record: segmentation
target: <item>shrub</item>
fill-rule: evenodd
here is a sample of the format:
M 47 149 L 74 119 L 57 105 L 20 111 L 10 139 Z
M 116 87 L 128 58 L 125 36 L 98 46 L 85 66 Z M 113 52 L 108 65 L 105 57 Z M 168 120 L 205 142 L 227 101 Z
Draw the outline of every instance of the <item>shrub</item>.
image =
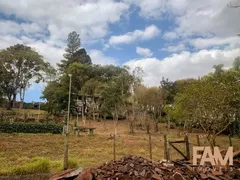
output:
M 50 164 L 48 159 L 44 158 L 36 158 L 36 160 L 30 163 L 28 163 L 22 166 L 18 166 L 14 168 L 13 168 L 11 172 L 14 174 L 20 175 L 27 174 L 44 173 L 49 173 L 50 171 Z
M 0 123 L 0 132 L 7 133 L 46 133 L 61 134 L 62 132 L 62 126 L 53 124 L 42 124 L 30 123 L 32 124 L 24 123 Z

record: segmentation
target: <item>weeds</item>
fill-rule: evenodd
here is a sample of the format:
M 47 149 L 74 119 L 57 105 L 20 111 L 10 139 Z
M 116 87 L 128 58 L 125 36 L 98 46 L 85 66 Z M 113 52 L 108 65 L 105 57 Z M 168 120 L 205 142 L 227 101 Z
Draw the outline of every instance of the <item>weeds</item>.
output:
M 78 160 L 74 158 L 70 158 L 68 162 L 69 169 L 70 168 L 74 168 L 78 167 Z
M 44 173 L 49 173 L 50 171 L 50 164 L 48 159 L 44 158 L 35 158 L 33 162 L 29 163 L 26 164 L 21 166 L 17 166 L 11 169 L 11 174 L 22 175 L 27 174 Z

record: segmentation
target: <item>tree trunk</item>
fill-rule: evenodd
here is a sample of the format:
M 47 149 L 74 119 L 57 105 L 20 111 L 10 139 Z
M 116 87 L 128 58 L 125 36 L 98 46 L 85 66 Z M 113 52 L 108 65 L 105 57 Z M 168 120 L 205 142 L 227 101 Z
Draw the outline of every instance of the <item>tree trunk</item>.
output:
M 146 123 L 146 128 L 147 134 L 150 134 L 150 127 L 149 122 L 147 125 Z
M 207 135 L 207 139 L 209 143 L 212 150 L 214 149 L 215 143 L 215 139 L 213 135 L 209 134 Z
M 19 109 L 21 109 L 23 105 L 22 106 L 23 102 L 23 91 L 22 93 L 23 89 L 21 87 L 20 89 L 20 93 L 19 91 L 20 98 L 20 102 Z
M 183 126 L 184 133 L 186 130 L 186 123 L 187 121 L 185 119 L 184 124 L 184 128 Z
M 104 130 L 108 129 L 106 127 L 106 115 L 104 113 Z
M 150 134 L 150 126 L 149 121 L 146 115 L 146 112 L 144 112 L 145 125 L 146 127 L 147 134 Z
M 132 107 L 133 109 L 133 117 L 131 118 L 130 116 L 130 134 L 134 134 L 134 128 L 133 124 L 136 118 L 135 105 L 135 98 L 134 98 Z
M 82 94 L 82 121 L 84 121 L 84 96 Z
M 16 93 L 14 93 L 13 96 L 12 108 L 15 108 L 16 106 Z
M 130 124 L 130 134 L 134 134 L 134 127 L 132 121 Z
M 117 131 L 118 121 L 118 114 L 117 109 L 115 104 L 115 108 L 114 119 L 114 123 L 115 133 L 113 134 L 117 135 Z
M 93 110 L 92 114 L 94 122 L 95 120 L 95 100 L 93 95 L 93 107 L 92 112 Z
M 154 121 L 155 126 L 154 124 L 154 128 L 156 134 L 159 130 L 158 124 L 158 120 L 156 118 Z
M 171 129 L 170 128 L 170 119 L 171 118 L 167 117 L 167 130 Z
M 130 133 L 130 134 L 134 134 L 134 128 L 133 121 L 134 121 L 133 118 L 135 117 L 132 117 L 128 116 L 127 118 L 129 119 Z
M 12 109 L 13 103 L 12 98 L 11 100 L 11 96 L 8 96 L 8 109 L 7 107 L 8 110 Z
M 188 132 L 191 133 L 192 133 L 192 127 L 191 125 L 188 129 Z
M 20 98 L 21 102 L 19 108 L 20 109 L 22 109 L 24 104 L 25 94 L 26 89 L 24 87 L 20 92 Z

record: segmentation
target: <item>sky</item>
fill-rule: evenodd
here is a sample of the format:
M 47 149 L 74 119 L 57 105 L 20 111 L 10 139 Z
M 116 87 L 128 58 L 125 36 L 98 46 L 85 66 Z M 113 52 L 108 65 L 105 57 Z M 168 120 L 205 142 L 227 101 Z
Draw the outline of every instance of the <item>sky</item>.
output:
M 90 56 L 93 63 L 102 65 L 111 64 L 122 66 L 127 65 L 133 68 L 139 66 L 144 70 L 144 74 L 143 78 L 145 86 L 159 86 L 160 80 L 164 77 L 174 80 L 185 78 L 196 78 L 212 71 L 215 64 L 223 64 L 227 67 L 231 66 L 234 59 L 240 55 L 240 39 L 237 35 L 240 31 L 240 25 L 239 21 L 240 13 L 240 8 L 230 8 L 226 5 L 230 2 L 234 5 L 240 4 L 240 0 L 43 0 L 39 1 L 31 0 L 20 0 L 9 3 L 9 0 L 0 0 L 0 49 L 19 43 L 33 47 L 49 62 L 55 67 L 58 62 L 63 59 L 64 50 L 66 46 L 67 35 L 72 31 L 79 33 L 81 38 L 81 47 L 85 48 Z M 45 84 L 41 83 L 39 84 L 33 84 L 28 89 L 26 95 L 26 101 L 38 101 Z

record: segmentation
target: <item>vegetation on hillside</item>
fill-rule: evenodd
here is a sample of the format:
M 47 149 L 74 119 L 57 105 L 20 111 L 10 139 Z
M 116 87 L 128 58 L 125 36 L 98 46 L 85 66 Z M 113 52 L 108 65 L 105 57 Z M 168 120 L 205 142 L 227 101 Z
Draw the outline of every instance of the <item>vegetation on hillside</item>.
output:
M 63 163 L 63 139 L 62 135 L 40 134 L 6 134 L 2 133 L 0 137 L 0 150 L 1 148 L 0 157 L 1 161 L 0 166 L 0 175 L 13 173 L 24 174 L 34 172 L 40 173 L 43 172 L 49 168 L 51 173 L 62 171 Z M 72 135 L 69 139 L 69 167 L 72 168 L 77 166 L 78 167 L 88 168 L 97 167 L 113 159 L 113 147 L 112 149 L 113 139 L 108 135 L 114 132 L 114 124 L 111 120 L 106 122 L 106 130 L 103 123 L 103 122 L 92 121 L 91 125 L 97 128 L 93 137 L 82 133 L 80 137 Z M 116 137 L 116 158 L 118 159 L 126 155 L 132 154 L 144 157 L 149 158 L 149 152 L 148 135 L 144 132 L 140 130 L 135 130 L 135 136 L 129 136 L 128 131 L 129 131 L 127 121 L 120 121 L 118 127 L 118 133 L 121 135 Z M 168 134 L 169 140 L 182 140 L 183 138 L 178 129 L 173 129 L 167 130 L 164 124 L 160 123 L 159 128 L 160 133 L 152 135 L 152 150 L 153 160 L 160 160 L 164 158 L 164 142 L 163 135 Z M 218 136 L 215 144 L 221 148 L 227 148 L 229 145 L 228 137 L 224 136 Z M 171 159 L 176 159 L 183 158 L 174 149 L 170 149 L 170 155 Z M 197 144 L 196 133 L 189 133 L 189 139 L 192 146 Z M 239 138 L 232 138 L 232 143 L 234 147 L 234 151 L 240 150 Z M 199 133 L 201 145 L 208 145 L 203 136 L 205 134 Z M 184 152 L 185 144 L 179 144 L 178 147 Z M 44 161 L 43 159 L 39 157 L 44 157 Z M 46 160 L 49 164 L 47 166 Z
M 219 133 L 227 132 L 233 134 L 240 134 L 239 130 L 240 86 L 240 57 L 236 58 L 232 67 L 226 70 L 222 64 L 212 66 L 216 70 L 198 79 L 184 79 L 172 81 L 164 77 L 159 77 L 161 80 L 158 87 L 147 87 L 143 85 L 142 77 L 144 72 L 139 67 L 135 69 L 110 65 L 101 65 L 93 64 L 90 57 L 84 48 L 81 48 L 81 42 L 79 34 L 72 32 L 68 34 L 66 52 L 62 61 L 57 65 L 58 69 L 55 70 L 49 63 L 44 62 L 43 57 L 30 47 L 18 44 L 0 51 L 0 93 L 1 99 L 7 98 L 9 110 L 13 107 L 16 100 L 16 96 L 19 95 L 23 105 L 25 92 L 32 81 L 39 82 L 44 79 L 48 82 L 43 92 L 42 98 L 47 100 L 45 107 L 50 115 L 60 115 L 66 113 L 68 99 L 70 78 L 68 74 L 72 74 L 71 95 L 71 106 L 70 110 L 72 115 L 82 115 L 82 119 L 93 119 L 101 117 L 103 119 L 110 117 L 114 120 L 115 126 L 115 132 L 117 133 L 118 120 L 120 117 L 128 119 L 130 127 L 130 133 L 134 133 L 134 127 L 138 126 L 145 130 L 149 133 L 150 124 L 153 123 L 155 132 L 159 132 L 158 125 L 159 121 L 167 121 L 169 127 L 171 122 L 184 126 L 187 130 L 191 130 L 193 127 L 201 129 L 208 134 L 208 140 L 214 146 L 214 140 Z M 81 111 L 78 107 L 80 101 Z

